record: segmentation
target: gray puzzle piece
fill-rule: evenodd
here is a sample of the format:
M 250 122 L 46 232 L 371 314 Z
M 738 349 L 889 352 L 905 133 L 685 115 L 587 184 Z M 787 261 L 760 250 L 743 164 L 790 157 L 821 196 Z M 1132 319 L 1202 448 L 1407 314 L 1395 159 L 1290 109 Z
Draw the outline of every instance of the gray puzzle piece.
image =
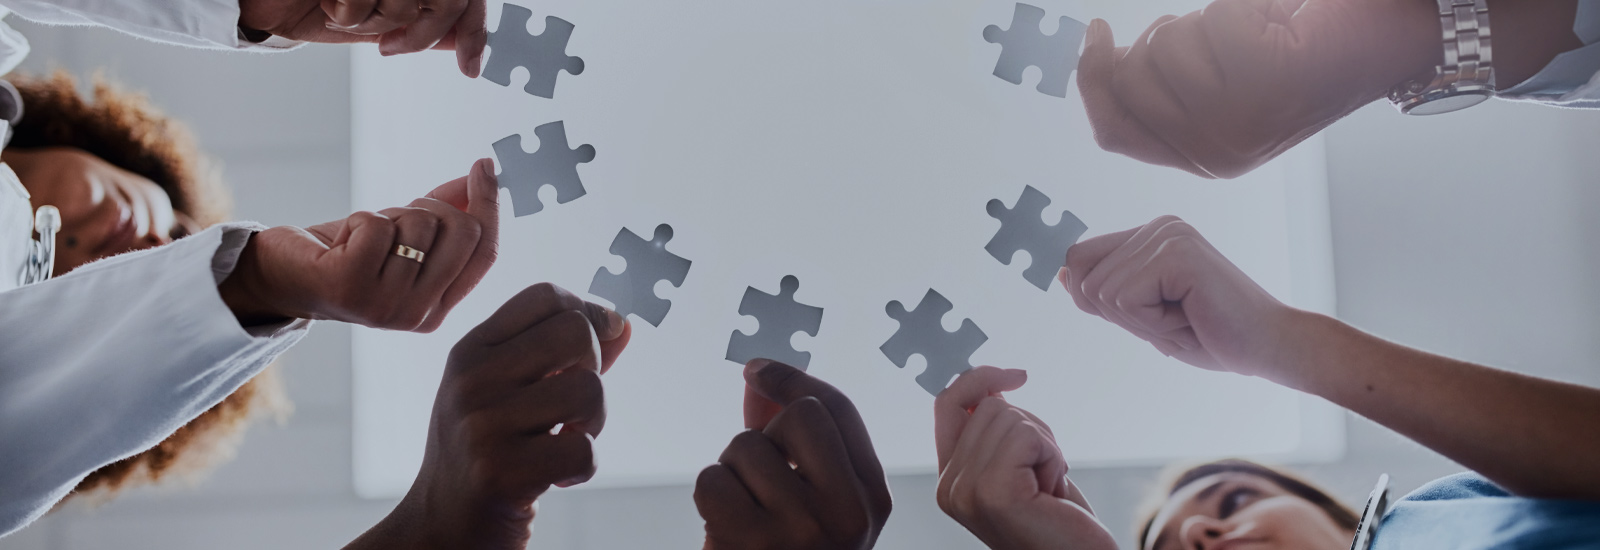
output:
M 1010 265 L 1015 252 L 1027 250 L 1032 262 L 1023 274 L 1024 278 L 1038 288 L 1048 291 L 1050 284 L 1064 264 L 1067 252 L 1087 230 L 1087 226 L 1069 211 L 1064 211 L 1056 225 L 1047 225 L 1043 220 L 1043 210 L 1052 202 L 1047 196 L 1031 186 L 1026 186 L 1014 208 L 1006 208 L 1000 199 L 990 200 L 986 206 L 988 214 L 1001 221 L 1002 227 L 985 248 L 993 257 L 1005 265 Z
M 1078 64 L 1079 50 L 1087 31 L 1088 25 L 1065 16 L 1060 18 L 1059 28 L 1054 35 L 1044 35 L 1041 27 L 1046 11 L 1034 6 L 1017 3 L 1010 29 L 1003 30 L 992 24 L 984 29 L 983 36 L 987 42 L 1002 44 L 1002 52 L 993 75 L 1014 84 L 1022 84 L 1024 70 L 1030 66 L 1037 66 L 1043 74 L 1036 90 L 1050 96 L 1066 98 L 1068 86 L 1068 77 Z
M 922 355 L 927 363 L 926 370 L 914 378 L 929 394 L 936 396 L 958 375 L 972 368 L 970 357 L 989 337 L 969 319 L 964 319 L 959 330 L 953 333 L 946 331 L 942 325 L 943 317 L 953 309 L 952 303 L 931 288 L 914 311 L 907 311 L 902 303 L 895 300 L 886 306 L 887 314 L 900 322 L 900 328 L 880 349 L 897 367 L 904 368 L 912 354 Z
M 543 98 L 553 98 L 554 90 L 559 72 L 564 70 L 574 75 L 582 74 L 585 65 L 581 58 L 566 55 L 565 50 L 575 26 L 567 21 L 554 17 L 547 17 L 545 31 L 537 36 L 529 34 L 527 25 L 533 14 L 529 9 L 511 4 L 504 4 L 498 29 L 489 34 L 487 44 L 491 54 L 480 75 L 485 79 L 502 86 L 510 86 L 510 72 L 517 67 L 526 68 L 529 77 L 524 89 L 526 93 Z
M 652 240 L 646 241 L 624 227 L 615 239 L 609 249 L 612 254 L 625 258 L 627 263 L 623 273 L 614 274 L 604 267 L 597 269 L 588 292 L 612 302 L 617 313 L 622 316 L 633 314 L 658 327 L 669 311 L 672 302 L 655 296 L 654 288 L 659 281 L 666 280 L 677 286 L 682 286 L 692 262 L 666 250 L 665 246 L 673 237 L 673 229 L 667 223 L 657 226 Z
M 782 278 L 779 295 L 767 294 L 753 287 L 747 287 L 738 312 L 742 315 L 756 317 L 760 324 L 755 334 L 749 335 L 736 331 L 731 335 L 726 359 L 742 364 L 754 359 L 769 359 L 804 370 L 808 367 L 811 356 L 810 352 L 796 351 L 790 342 L 795 332 L 803 332 L 814 337 L 818 334 L 824 309 L 798 303 L 794 298 L 799 286 L 799 279 L 791 275 Z
M 587 194 L 577 171 L 577 165 L 592 161 L 596 155 L 595 147 L 586 144 L 574 149 L 569 148 L 563 121 L 536 126 L 534 132 L 540 143 L 538 151 L 528 154 L 523 148 L 520 134 L 512 135 L 493 143 L 493 149 L 502 169 L 498 177 L 499 186 L 511 191 L 515 217 L 522 217 L 540 212 L 544 207 L 538 195 L 541 188 L 548 185 L 557 189 L 557 203 L 564 204 Z

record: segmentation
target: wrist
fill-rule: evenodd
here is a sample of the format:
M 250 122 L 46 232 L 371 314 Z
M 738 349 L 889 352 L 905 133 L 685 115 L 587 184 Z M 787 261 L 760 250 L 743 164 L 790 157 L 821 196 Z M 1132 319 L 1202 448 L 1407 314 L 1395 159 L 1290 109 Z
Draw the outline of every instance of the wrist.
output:
M 1488 0 L 1490 18 L 1493 34 L 1494 64 L 1498 89 L 1504 90 L 1516 86 L 1540 71 L 1557 55 L 1584 46 L 1574 30 L 1578 0 L 1515 1 Z
M 1380 48 L 1388 51 L 1378 52 L 1383 59 L 1377 63 L 1375 87 L 1377 94 L 1373 99 L 1386 97 L 1389 90 L 1413 80 L 1427 82 L 1432 80 L 1437 68 L 1444 63 L 1443 30 L 1437 0 L 1373 0 L 1383 5 L 1379 12 L 1391 14 L 1390 38 L 1380 43 Z
M 1318 394 L 1324 379 L 1334 372 L 1341 360 L 1339 352 L 1349 344 L 1340 341 L 1347 327 L 1343 322 L 1323 314 L 1286 307 L 1285 313 L 1275 320 L 1274 325 L 1278 327 L 1272 348 L 1263 356 L 1256 375 L 1280 385 L 1307 393 Z
M 243 248 L 232 272 L 218 286 L 218 291 L 225 304 L 234 314 L 242 326 L 254 326 L 281 322 L 291 317 L 282 313 L 271 307 L 265 297 L 270 295 L 262 273 L 262 264 L 258 256 L 256 242 L 256 235 L 252 235 Z

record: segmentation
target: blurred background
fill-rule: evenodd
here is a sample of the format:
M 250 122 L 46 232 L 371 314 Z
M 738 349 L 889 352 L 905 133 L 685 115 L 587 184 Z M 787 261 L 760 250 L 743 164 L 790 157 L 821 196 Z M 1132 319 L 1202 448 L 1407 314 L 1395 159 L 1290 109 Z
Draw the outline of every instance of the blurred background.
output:
M 1458 358 L 1572 382 L 1600 386 L 1600 284 L 1600 217 L 1592 214 L 1600 198 L 1600 113 L 1493 102 L 1461 113 L 1426 119 L 1400 116 L 1384 105 L 1370 106 L 1327 131 L 1326 142 L 1339 317 L 1391 340 Z M 11 20 L 33 43 L 33 54 L 20 71 L 37 73 L 62 68 L 82 77 L 101 69 L 192 125 L 206 150 L 220 158 L 236 199 L 236 216 L 272 225 L 306 225 L 346 216 L 350 207 L 350 50 L 312 45 L 284 54 L 256 55 L 187 50 L 144 42 L 106 30 L 44 27 Z M 393 501 L 360 499 L 353 490 L 350 330 L 325 323 L 280 362 L 296 411 L 283 425 L 261 423 L 251 428 L 236 458 L 191 484 L 136 490 L 105 504 L 73 503 L 0 542 L 0 550 L 106 548 L 337 548 L 387 514 Z M 698 547 L 701 533 L 688 485 L 557 492 L 542 498 L 533 547 L 580 549 Z M 1351 416 L 1343 459 L 1301 469 L 1358 506 L 1380 473 L 1390 473 L 1399 493 L 1461 468 L 1371 422 Z M 887 549 L 978 548 L 982 546 L 936 508 L 933 475 L 892 477 L 896 506 L 878 547 Z M 1145 467 L 1076 469 L 1072 473 L 1106 524 L 1130 547 L 1132 523 L 1159 470 Z

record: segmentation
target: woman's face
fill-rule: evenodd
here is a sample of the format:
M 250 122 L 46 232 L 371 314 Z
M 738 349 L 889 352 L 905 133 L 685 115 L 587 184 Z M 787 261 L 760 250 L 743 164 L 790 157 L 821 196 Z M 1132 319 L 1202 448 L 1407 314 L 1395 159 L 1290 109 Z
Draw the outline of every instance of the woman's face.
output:
M 1350 546 L 1354 533 L 1339 526 L 1323 509 L 1264 478 L 1246 473 L 1228 472 L 1205 477 L 1188 484 L 1172 495 L 1157 515 L 1143 547 L 1147 550 L 1345 550 Z
M 52 205 L 59 209 L 62 217 L 62 227 L 56 241 L 55 274 L 60 275 L 89 262 L 127 252 L 164 245 L 197 229 L 193 221 L 173 208 L 168 194 L 155 182 L 117 167 L 87 152 L 71 148 L 40 148 L 4 151 L 0 158 L 13 169 L 32 197 L 33 207 Z

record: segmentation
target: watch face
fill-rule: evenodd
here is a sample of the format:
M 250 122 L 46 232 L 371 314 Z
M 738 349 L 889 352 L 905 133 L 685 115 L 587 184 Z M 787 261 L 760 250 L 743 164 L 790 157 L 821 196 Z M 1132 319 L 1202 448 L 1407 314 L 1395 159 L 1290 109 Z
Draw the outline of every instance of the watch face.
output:
M 1468 92 L 1442 97 L 1411 106 L 1405 113 L 1411 115 L 1424 116 L 1448 113 L 1474 106 L 1483 102 L 1490 98 L 1491 94 L 1487 92 Z

